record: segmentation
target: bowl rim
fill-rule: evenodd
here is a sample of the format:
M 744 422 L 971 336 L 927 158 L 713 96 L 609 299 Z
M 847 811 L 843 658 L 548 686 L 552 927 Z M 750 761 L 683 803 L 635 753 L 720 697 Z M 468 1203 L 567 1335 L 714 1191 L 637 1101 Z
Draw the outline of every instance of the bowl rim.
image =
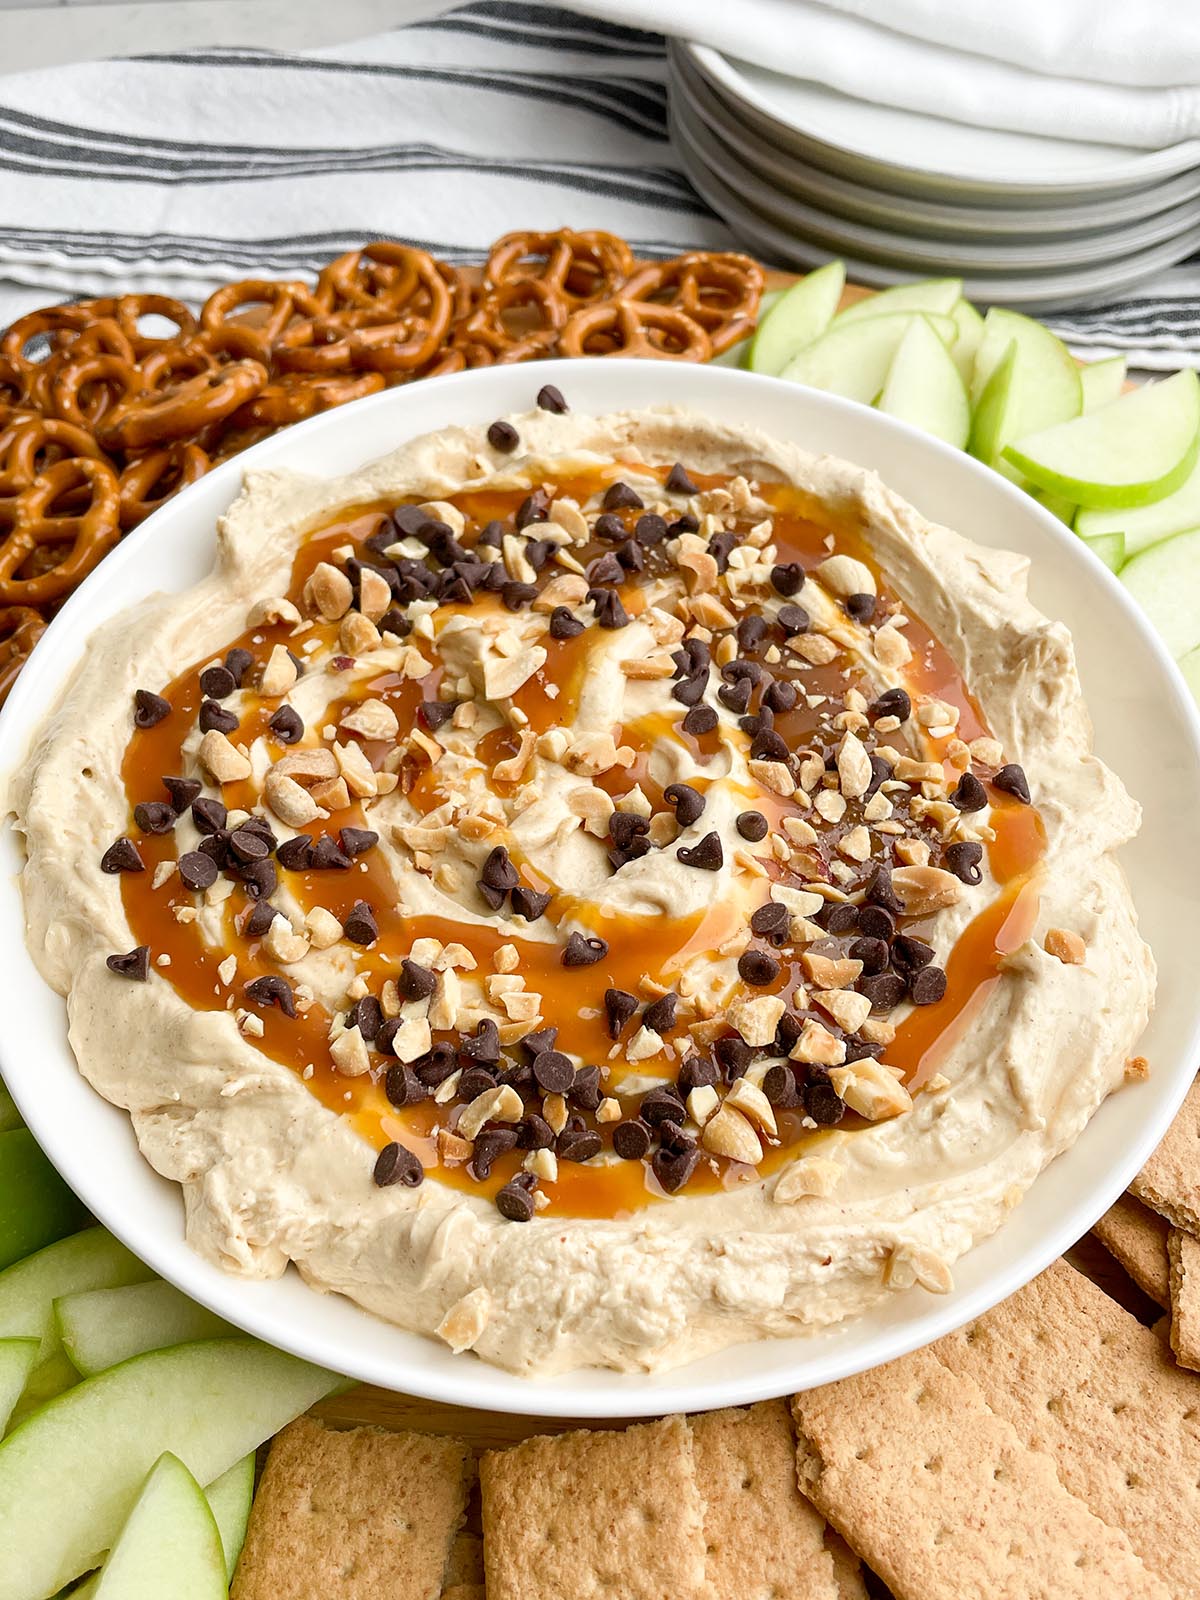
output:
M 809 1338 L 755 1341 L 700 1360 L 699 1366 L 721 1363 L 721 1376 L 687 1377 L 695 1363 L 658 1372 L 629 1374 L 588 1367 L 550 1378 L 520 1378 L 469 1354 L 448 1358 L 434 1340 L 393 1327 L 338 1296 L 320 1296 L 291 1273 L 263 1284 L 222 1272 L 194 1252 L 183 1238 L 178 1184 L 158 1176 L 136 1149 L 129 1116 L 92 1091 L 75 1063 L 61 1025 L 63 1001 L 39 979 L 44 1003 L 58 1015 L 64 1064 L 96 1114 L 120 1118 L 137 1172 L 172 1190 L 171 1227 L 120 1202 L 120 1187 L 62 1135 L 33 1073 L 10 1067 L 23 1042 L 12 1029 L 0 1036 L 0 1060 L 19 1111 L 50 1158 L 98 1219 L 162 1277 L 239 1328 L 300 1357 L 383 1387 L 476 1409 L 558 1418 L 626 1418 L 750 1402 L 854 1374 L 926 1345 L 1008 1297 L 1068 1249 L 1125 1188 L 1162 1137 L 1185 1095 L 1200 1048 L 1200 990 L 1192 998 L 1191 1027 L 1173 1066 L 1154 1073 L 1155 1096 L 1144 1103 L 1137 1135 L 1118 1161 L 1076 1191 L 1072 1201 L 1051 1216 L 1041 1237 L 980 1283 L 928 1301 L 919 1313 L 899 1326 L 855 1337 L 863 1318 L 838 1326 L 848 1337 L 814 1360 Z M 422 381 L 417 404 L 407 389 L 385 391 L 285 430 L 218 468 L 145 520 L 92 574 L 56 615 L 0 714 L 0 773 L 24 756 L 30 736 L 56 701 L 97 623 L 146 597 L 144 583 L 89 623 L 90 600 L 105 585 L 119 587 L 150 541 L 178 536 L 188 541 L 212 541 L 211 500 L 233 501 L 246 469 L 302 464 L 304 443 L 316 433 L 350 436 L 369 410 L 413 414 L 394 442 L 428 431 L 423 418 L 462 400 L 455 420 L 485 420 L 515 406 L 480 408 L 492 392 L 533 395 L 544 381 L 582 392 L 579 409 L 594 415 L 622 407 L 590 398 L 587 389 L 627 391 L 639 407 L 680 401 L 638 392 L 656 385 L 644 361 L 591 359 L 484 369 Z M 684 375 L 659 387 L 697 392 L 683 402 L 703 412 L 705 387 L 790 402 L 828 415 L 835 425 L 882 430 L 911 452 L 948 463 L 1026 518 L 1112 598 L 1162 673 L 1173 707 L 1190 737 L 1190 756 L 1200 764 L 1200 716 L 1173 661 L 1116 576 L 1083 552 L 1077 537 L 1016 486 L 958 451 L 904 423 L 842 398 L 737 369 L 653 363 Z M 270 1304 L 272 1290 L 294 1279 L 304 1295 L 333 1302 L 397 1337 L 397 1354 L 381 1356 L 339 1345 Z M 753 1363 L 737 1363 L 736 1353 L 786 1345 L 797 1354 L 756 1373 Z M 16 880 L 10 879 L 11 896 L 0 895 L 0 939 L 15 911 L 23 935 L 23 909 Z M 404 1353 L 410 1339 L 433 1346 L 437 1357 L 411 1358 Z M 969 1250 L 966 1260 L 1003 1234 L 1007 1224 Z M 784 422 L 780 437 L 797 437 L 791 422 Z M 1028 1206 L 1048 1167 L 1023 1198 Z M 15 832 L 5 818 L 6 847 Z

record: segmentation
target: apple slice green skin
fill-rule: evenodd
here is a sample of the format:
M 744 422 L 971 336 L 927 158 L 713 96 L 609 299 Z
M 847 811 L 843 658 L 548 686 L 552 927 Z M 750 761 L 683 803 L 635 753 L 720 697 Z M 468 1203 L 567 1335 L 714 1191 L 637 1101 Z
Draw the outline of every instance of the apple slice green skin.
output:
M 4 1431 L 24 1389 L 38 1353 L 38 1343 L 36 1339 L 15 1338 L 0 1340 L 0 1436 Z
M 223 1549 L 217 1524 L 201 1487 L 176 1456 L 166 1451 L 153 1466 L 92 1590 L 94 1600 L 227 1600 L 227 1576 Z
M 1129 562 L 1120 573 L 1121 581 L 1145 611 L 1173 658 L 1183 660 L 1200 645 L 1200 527 L 1155 545 Z
M 782 378 L 872 405 L 883 390 L 891 364 L 902 339 L 917 313 L 905 312 L 887 316 L 875 316 L 844 324 L 837 322 L 823 335 L 791 360 L 781 374 Z M 953 340 L 956 331 L 951 318 L 940 315 L 928 315 L 927 320 L 947 343 Z
M 957 278 L 923 280 L 886 289 L 858 300 L 839 313 L 835 321 L 841 325 L 877 316 L 917 312 L 930 313 L 949 316 L 962 298 L 963 282 Z
M 1126 380 L 1126 356 L 1119 355 L 1099 361 L 1087 363 L 1080 368 L 1080 378 L 1082 390 L 1083 414 L 1091 414 L 1120 397 Z
M 228 1580 L 232 1580 L 245 1538 L 253 1499 L 256 1458 L 252 1450 L 212 1483 L 204 1491 L 220 1533 Z
M 810 273 L 778 297 L 774 305 L 760 321 L 746 351 L 744 363 L 749 370 L 768 375 L 778 375 L 793 357 L 823 333 L 836 312 L 845 284 L 845 264 L 835 260 Z
M 952 354 L 961 377 L 969 392 L 974 370 L 977 352 L 984 334 L 984 319 L 972 304 L 964 298 L 960 298 L 953 307 L 950 314 L 957 328 L 957 336 L 952 347 Z
M 80 1373 L 87 1377 L 138 1354 L 194 1340 L 230 1336 L 236 1329 L 162 1280 L 83 1292 L 56 1299 L 54 1306 L 60 1339 L 66 1353 Z
M 1167 496 L 1137 508 L 1100 509 L 1081 509 L 1076 516 L 1075 531 L 1088 541 L 1103 534 L 1119 532 L 1125 535 L 1127 554 L 1130 559 L 1164 539 L 1200 526 L 1200 458 L 1177 489 Z
M 0 1133 L 0 1271 L 84 1226 L 88 1212 L 60 1177 L 27 1128 L 19 1127 Z
M 1117 532 L 1099 535 L 1084 542 L 1089 550 L 1106 566 L 1115 574 L 1119 574 L 1126 563 L 1127 558 L 1125 537 L 1122 533 Z
M 1189 368 L 1161 382 L 1127 393 L 1098 412 L 1042 430 L 1005 447 L 1004 456 L 1035 483 L 1083 506 L 1107 508 L 1140 506 L 1170 494 L 1181 486 L 1195 465 L 1200 444 L 1200 378 Z
M 916 426 L 958 449 L 965 448 L 970 425 L 970 412 L 966 391 L 951 353 L 925 317 L 917 316 L 912 319 L 896 350 L 878 404 L 878 409 Z
M 2 1080 L 0 1080 L 0 1134 L 23 1126 L 23 1121 L 12 1098 Z
M 1014 481 L 1024 484 L 1022 478 L 1003 458 L 1004 447 L 1017 437 L 1078 416 L 1083 403 L 1079 370 L 1065 346 L 1039 323 L 1022 315 L 993 308 L 984 320 L 983 336 L 976 354 L 971 395 L 974 411 L 969 446 L 970 452 Z
M 0 1549 L 6 1553 L 0 1568 L 0 1600 L 41 1600 L 98 1564 L 130 1512 L 147 1473 L 165 1450 L 177 1455 L 198 1482 L 211 1482 L 318 1400 L 348 1384 L 334 1375 L 248 1338 L 198 1342 L 144 1354 L 78 1384 L 34 1413 L 0 1444 Z
M 40 1342 L 39 1367 L 62 1354 L 53 1308 L 54 1299 L 80 1291 L 145 1281 L 152 1276 L 149 1269 L 102 1227 L 95 1227 L 53 1243 L 0 1273 L 0 1337 L 36 1337 Z

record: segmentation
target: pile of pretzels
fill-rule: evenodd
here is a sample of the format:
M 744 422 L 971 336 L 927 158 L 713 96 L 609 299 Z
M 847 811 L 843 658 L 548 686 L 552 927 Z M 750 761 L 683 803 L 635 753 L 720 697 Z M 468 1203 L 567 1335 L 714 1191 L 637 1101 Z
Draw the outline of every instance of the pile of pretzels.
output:
M 0 702 L 52 613 L 127 531 L 212 467 L 289 424 L 388 387 L 472 367 L 552 357 L 631 356 L 704 362 L 753 330 L 763 287 L 763 270 L 741 254 L 696 251 L 662 262 L 637 262 L 625 240 L 606 232 L 562 230 L 552 233 L 510 233 L 495 243 L 482 270 L 457 268 L 405 243 L 382 241 L 342 255 L 321 270 L 314 286 L 299 281 L 256 279 L 226 284 L 208 298 L 198 315 L 176 299 L 150 294 L 83 300 L 29 313 L 0 336 Z

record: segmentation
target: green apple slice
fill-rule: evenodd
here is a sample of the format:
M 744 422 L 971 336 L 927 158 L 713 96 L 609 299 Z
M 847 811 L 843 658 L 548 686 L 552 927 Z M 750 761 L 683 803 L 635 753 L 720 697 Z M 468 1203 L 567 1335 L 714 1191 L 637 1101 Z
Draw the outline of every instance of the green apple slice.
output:
M 1126 377 L 1126 356 L 1119 355 L 1103 360 L 1086 364 L 1080 368 L 1084 415 L 1096 411 L 1116 400 L 1122 392 Z
M 9 1131 L 23 1125 L 22 1119 L 17 1108 L 1 1078 L 0 1081 L 0 1133 Z
M 845 283 L 845 265 L 836 259 L 810 273 L 782 294 L 768 314 L 761 318 L 750 343 L 745 362 L 749 370 L 770 375 L 778 375 L 795 355 L 823 333 L 835 314 Z
M 1090 540 L 1102 534 L 1120 531 L 1125 535 L 1128 554 L 1130 558 L 1162 540 L 1200 525 L 1200 459 L 1176 490 L 1161 499 L 1136 508 L 1100 509 L 1080 509 L 1074 527 L 1081 537 Z
M 1079 415 L 1083 399 L 1079 371 L 1065 346 L 1039 323 L 1022 315 L 993 308 L 984 320 L 983 337 L 977 350 L 972 382 L 973 421 L 969 446 L 970 452 L 1018 482 L 1020 477 L 1002 459 L 1003 448 L 1016 438 Z
M 848 323 L 835 323 L 827 332 L 792 359 L 781 373 L 781 377 L 873 405 L 883 388 L 891 365 L 901 341 L 916 313 L 907 312 L 886 316 L 875 316 Z M 955 335 L 955 325 L 947 315 L 930 315 L 927 320 L 948 344 Z
M 27 1128 L 19 1127 L 0 1134 L 0 1271 L 82 1227 L 87 1219 L 86 1209 L 62 1180 Z
M 1179 660 L 1178 664 L 1188 687 L 1194 699 L 1200 704 L 1200 647 L 1190 651 Z
M 38 1353 L 38 1343 L 37 1339 L 15 1338 L 0 1340 L 0 1436 L 2 1434 L 24 1389 Z
M 253 1499 L 256 1461 L 255 1453 L 251 1451 L 208 1486 L 204 1491 L 219 1531 L 225 1558 L 227 1577 L 232 1580 L 245 1538 Z
M 878 404 L 879 409 L 910 423 L 960 449 L 966 446 L 970 423 L 970 413 L 966 391 L 951 353 L 925 317 L 918 315 L 911 320 L 896 349 Z
M 227 1579 L 224 1553 L 217 1524 L 205 1495 L 189 1471 L 176 1456 L 166 1451 L 153 1466 L 93 1588 L 94 1600 L 227 1600 Z
M 1067 526 L 1071 528 L 1077 509 L 1076 505 L 1049 491 L 1032 489 L 1030 493 L 1046 510 Z
M 950 314 L 957 328 L 957 336 L 952 347 L 952 354 L 964 383 L 969 386 L 973 377 L 976 355 L 984 334 L 984 319 L 972 304 L 965 298 L 960 298 L 953 307 Z
M 1200 532 L 1200 528 L 1178 535 L 1148 549 L 1127 564 L 1120 574 L 1121 580 L 1146 613 L 1173 657 L 1178 661 L 1200 646 Z
M 958 278 L 923 280 L 886 289 L 856 301 L 839 314 L 835 320 L 838 325 L 884 315 L 918 312 L 950 315 L 962 297 L 963 281 Z
M 253 1340 L 238 1338 L 195 1343 L 144 1354 L 80 1383 L 33 1414 L 0 1444 L 0 1600 L 41 1600 L 97 1564 L 131 1510 L 146 1474 L 164 1451 L 176 1453 L 198 1482 L 211 1482 L 315 1402 L 345 1385 L 343 1379 Z
M 1120 573 L 1127 560 L 1125 535 L 1119 532 L 1101 534 L 1084 541 L 1088 548 L 1114 573 Z
M 1162 381 L 1125 394 L 1101 411 L 1037 431 L 1005 447 L 1004 456 L 1035 483 L 1086 506 L 1105 507 L 1139 506 L 1172 493 L 1181 486 L 1194 466 L 1200 441 L 1200 378 L 1187 368 Z
M 80 1373 L 87 1377 L 138 1354 L 194 1340 L 228 1336 L 237 1330 L 166 1282 L 154 1281 L 82 1292 L 56 1299 L 54 1306 L 59 1334 L 66 1353 Z

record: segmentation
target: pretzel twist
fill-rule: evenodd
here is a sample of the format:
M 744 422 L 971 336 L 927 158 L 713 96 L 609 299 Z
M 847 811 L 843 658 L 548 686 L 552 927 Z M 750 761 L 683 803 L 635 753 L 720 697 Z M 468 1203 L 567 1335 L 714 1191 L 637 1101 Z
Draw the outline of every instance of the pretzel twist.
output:
M 572 314 L 559 337 L 558 346 L 560 354 L 571 357 L 598 356 L 620 356 L 700 362 L 708 360 L 712 353 L 712 344 L 706 331 L 686 313 L 674 307 L 621 299 L 586 307 Z
M 50 465 L 17 499 L 12 527 L 0 545 L 0 605 L 40 605 L 57 599 L 75 588 L 119 539 L 119 487 L 115 473 L 107 463 L 86 457 L 77 457 Z M 89 491 L 83 511 L 56 512 L 56 504 L 78 487 Z M 48 564 L 34 576 L 21 576 L 21 570 L 36 553 L 42 553 Z M 56 554 L 61 545 L 70 546 L 65 555 Z

